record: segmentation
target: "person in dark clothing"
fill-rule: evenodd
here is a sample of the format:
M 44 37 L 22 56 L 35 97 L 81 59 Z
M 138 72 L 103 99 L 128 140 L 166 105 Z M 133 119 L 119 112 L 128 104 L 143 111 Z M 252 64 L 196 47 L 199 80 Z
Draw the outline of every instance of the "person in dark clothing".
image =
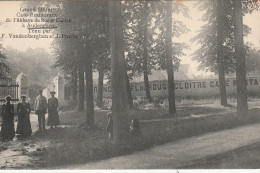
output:
M 3 104 L 1 113 L 2 117 L 2 123 L 1 132 L 2 138 L 4 141 L 8 141 L 13 139 L 15 137 L 14 120 L 14 106 L 15 105 L 11 104 L 11 96 L 7 96 L 6 98 L 6 102 L 7 103 Z
M 21 135 L 21 137 L 27 137 L 31 135 L 32 133 L 31 125 L 30 120 L 30 114 L 31 110 L 30 108 L 30 104 L 25 101 L 26 100 L 26 96 L 21 96 L 22 102 L 18 103 L 17 108 L 18 117 L 18 121 L 17 126 L 16 133 Z
M 52 129 L 54 125 L 55 129 L 56 127 L 56 126 L 60 125 L 60 122 L 58 112 L 58 106 L 59 108 L 58 100 L 55 96 L 54 98 L 55 92 L 54 91 L 50 92 L 50 93 L 52 97 L 48 99 L 48 120 L 47 124 L 49 127 L 50 125 Z

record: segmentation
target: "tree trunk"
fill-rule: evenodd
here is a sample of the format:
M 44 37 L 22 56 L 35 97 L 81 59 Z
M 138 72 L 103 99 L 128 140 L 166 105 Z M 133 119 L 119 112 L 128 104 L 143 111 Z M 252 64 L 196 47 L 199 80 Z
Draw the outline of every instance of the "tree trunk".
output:
M 103 87 L 104 73 L 102 68 L 100 68 L 99 71 L 98 85 L 97 98 L 97 105 L 98 107 L 102 107 L 103 97 Z
M 219 75 L 218 73 L 219 78 L 220 94 L 221 101 L 221 105 L 226 107 L 227 105 L 228 107 L 227 101 L 226 86 L 225 73 L 223 68 L 223 64 L 221 63 L 218 64 L 219 68 Z
M 145 1 L 144 10 L 144 15 L 143 17 L 144 21 L 143 38 L 143 68 L 144 82 L 146 95 L 146 99 L 148 99 L 150 103 L 152 100 L 149 87 L 148 69 L 148 53 L 147 49 L 148 41 L 148 14 L 149 16 L 148 7 L 148 3 L 149 2 Z
M 84 71 L 81 66 L 79 69 L 78 75 L 79 79 L 79 83 L 78 88 L 79 86 L 78 93 L 78 110 L 79 112 L 83 112 L 84 110 L 85 95 L 84 88 Z
M 172 59 L 172 1 L 166 1 L 167 5 L 166 20 L 166 48 L 167 66 L 168 84 L 168 92 L 169 110 L 169 114 L 170 116 L 174 116 L 175 113 L 176 115 L 175 95 L 174 78 L 174 71 Z
M 71 97 L 72 101 L 76 106 L 77 104 L 77 100 L 78 86 L 78 80 L 77 82 L 78 78 L 77 71 L 76 69 L 74 70 L 73 71 L 71 75 L 72 75 L 71 86 L 71 90 L 72 88 L 71 93 Z
M 90 57 L 85 57 L 87 58 L 86 61 L 87 62 L 85 66 L 86 85 L 86 120 L 87 126 L 89 129 L 93 129 L 95 127 L 94 116 L 94 111 L 93 88 L 93 83 L 92 66 L 92 58 Z
M 236 67 L 236 79 L 237 85 L 236 83 L 237 89 L 237 114 L 241 116 L 246 116 L 248 113 L 247 92 L 246 70 L 245 67 L 245 53 L 243 35 L 243 24 L 242 5 L 242 1 L 240 0 L 233 0 L 234 8 L 234 27 L 235 43 L 235 47 Z
M 133 107 L 133 100 L 131 92 L 131 88 L 128 75 L 127 72 L 127 70 L 125 70 L 126 80 L 127 88 L 127 92 L 128 100 L 129 108 L 132 109 Z
M 223 4 L 222 0 L 218 0 L 217 3 L 218 16 L 217 19 L 217 30 L 218 28 L 217 35 L 218 33 L 217 40 L 217 61 L 218 71 L 219 81 L 220 91 L 221 105 L 223 106 L 227 106 L 227 99 L 226 90 L 225 71 L 225 65 L 223 61 L 224 57 L 223 50 L 223 27 L 224 21 Z
M 122 140 L 127 138 L 129 131 L 128 101 L 127 94 L 127 84 L 125 72 L 125 61 L 124 57 L 123 36 L 122 20 L 121 11 L 121 1 L 109 1 L 109 15 L 110 37 L 111 61 L 111 76 L 112 98 L 112 102 L 113 124 L 113 138 L 116 142 L 120 142 Z
M 130 83 L 129 78 L 127 72 L 127 63 L 125 59 L 124 58 L 125 63 L 124 61 L 125 67 L 125 74 L 126 80 L 127 90 L 128 104 L 128 105 L 131 110 L 134 106 L 133 105 L 133 100 L 132 96 Z

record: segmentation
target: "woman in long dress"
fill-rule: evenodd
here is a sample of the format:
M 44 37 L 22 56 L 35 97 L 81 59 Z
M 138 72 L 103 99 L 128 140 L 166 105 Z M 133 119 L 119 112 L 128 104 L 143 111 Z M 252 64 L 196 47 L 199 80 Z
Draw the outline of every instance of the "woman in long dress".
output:
M 21 135 L 21 137 L 27 137 L 31 135 L 32 134 L 32 130 L 30 120 L 30 114 L 31 110 L 30 108 L 30 104 L 25 101 L 26 100 L 26 96 L 22 96 L 22 102 L 18 103 L 17 108 L 18 117 L 18 121 L 16 133 Z
M 2 122 L 1 133 L 3 140 L 11 140 L 15 137 L 14 120 L 14 106 L 15 105 L 11 104 L 11 96 L 7 96 L 6 98 L 6 102 L 7 103 L 3 104 L 1 113 L 2 115 Z
M 54 98 L 55 92 L 53 91 L 49 93 L 51 94 L 51 98 L 48 99 L 48 120 L 47 124 L 49 127 L 50 125 L 52 129 L 54 125 L 55 129 L 56 127 L 56 126 L 60 125 L 60 122 L 58 112 L 58 106 L 59 108 L 58 100 L 55 96 Z

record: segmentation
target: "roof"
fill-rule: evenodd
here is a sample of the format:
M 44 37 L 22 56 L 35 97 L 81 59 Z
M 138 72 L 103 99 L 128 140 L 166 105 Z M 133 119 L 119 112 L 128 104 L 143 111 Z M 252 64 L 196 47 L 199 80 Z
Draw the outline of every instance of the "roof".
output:
M 190 68 L 190 65 L 188 64 L 180 64 L 179 68 L 178 70 L 174 72 L 174 79 L 177 80 L 188 80 L 193 79 L 195 78 L 194 74 Z M 167 72 L 162 70 L 153 70 L 155 69 L 151 70 L 151 74 L 149 76 L 148 74 L 149 81 L 166 80 L 168 79 L 167 74 Z M 97 85 L 98 83 L 98 74 L 97 72 L 93 72 L 93 81 L 94 85 Z M 143 75 L 134 78 L 131 82 L 143 82 Z M 104 84 L 105 83 L 109 80 L 104 80 Z
M 174 72 L 174 80 L 189 80 L 194 78 L 194 76 L 191 70 L 190 69 L 190 65 L 188 64 L 181 64 L 178 70 Z M 166 80 L 168 79 L 166 71 L 158 70 L 151 70 L 151 74 L 149 76 L 148 74 L 149 81 Z M 143 75 L 137 77 L 132 80 L 132 82 L 143 82 Z

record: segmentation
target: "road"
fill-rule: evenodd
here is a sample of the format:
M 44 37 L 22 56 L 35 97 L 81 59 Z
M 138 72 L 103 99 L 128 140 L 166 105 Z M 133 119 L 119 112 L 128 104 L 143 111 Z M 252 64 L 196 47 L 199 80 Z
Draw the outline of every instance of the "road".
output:
M 123 156 L 101 161 L 84 164 L 72 165 L 73 166 L 57 167 L 54 169 L 148 169 L 155 168 L 159 169 L 172 168 L 179 168 L 191 164 L 195 160 L 219 154 L 252 144 L 256 142 L 260 141 L 260 124 L 254 124 L 233 129 L 221 131 L 193 137 L 185 139 L 159 146 L 157 146 L 147 150 L 134 153 L 130 155 Z

